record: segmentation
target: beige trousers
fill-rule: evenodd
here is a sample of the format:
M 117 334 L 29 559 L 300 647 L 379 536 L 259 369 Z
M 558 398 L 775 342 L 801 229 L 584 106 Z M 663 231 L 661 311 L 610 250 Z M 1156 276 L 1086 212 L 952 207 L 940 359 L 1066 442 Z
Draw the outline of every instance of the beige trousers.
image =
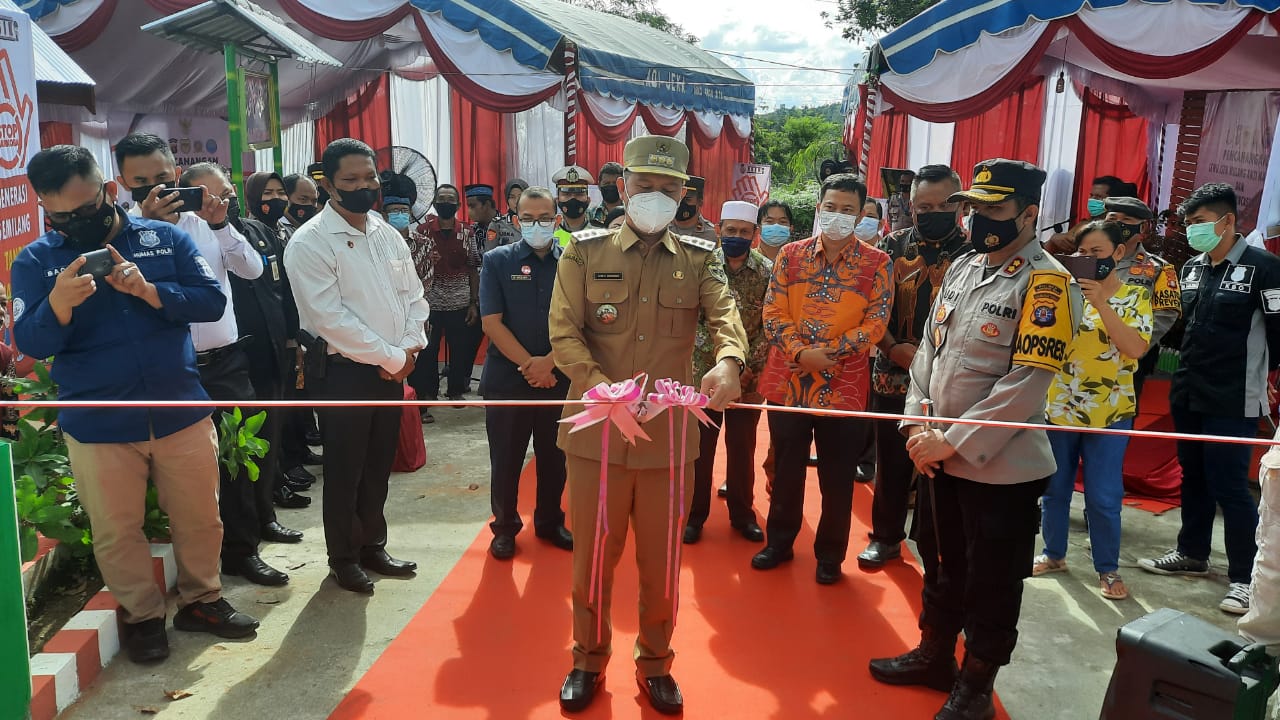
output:
M 614 571 L 623 551 L 629 525 L 634 526 L 636 561 L 639 572 L 639 631 L 633 655 L 640 673 L 647 677 L 669 674 L 674 655 L 670 643 L 674 629 L 683 532 L 693 493 L 694 470 L 692 461 L 685 466 L 684 505 L 680 506 L 677 487 L 672 523 L 673 504 L 670 489 L 670 471 L 666 468 L 637 470 L 611 464 L 607 466 L 607 506 L 608 532 L 603 534 L 599 559 L 592 541 L 596 536 L 601 462 L 570 455 L 566 457 L 571 527 L 574 538 L 573 565 L 573 667 L 593 672 L 604 671 L 612 651 L 610 612 Z M 592 594 L 593 560 L 598 560 L 599 593 Z
M 219 564 L 223 530 L 218 507 L 219 478 L 216 436 L 212 422 L 207 418 L 164 438 L 132 443 L 84 443 L 66 435 L 77 492 L 93 527 L 95 557 L 107 586 L 123 608 L 125 622 L 134 623 L 166 616 L 166 599 L 155 581 L 148 540 L 142 532 L 148 477 L 155 483 L 160 506 L 169 514 L 178 574 L 177 585 L 180 606 L 217 600 L 221 595 Z
M 1280 469 L 1267 468 L 1268 458 L 1273 457 L 1274 449 L 1264 459 L 1260 474 L 1262 490 L 1256 539 L 1258 549 L 1255 559 L 1252 580 L 1252 595 L 1250 611 L 1237 623 L 1241 634 L 1252 641 L 1266 644 L 1271 655 L 1280 655 Z

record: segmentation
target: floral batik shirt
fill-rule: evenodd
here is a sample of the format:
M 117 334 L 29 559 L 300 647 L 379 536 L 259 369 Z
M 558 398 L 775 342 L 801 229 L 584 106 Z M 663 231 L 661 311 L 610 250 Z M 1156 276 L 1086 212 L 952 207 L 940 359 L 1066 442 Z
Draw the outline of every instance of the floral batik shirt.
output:
M 1068 349 L 1063 369 L 1059 372 L 1049 390 L 1047 413 L 1047 421 L 1053 425 L 1102 428 L 1133 417 L 1136 413 L 1134 378 L 1139 360 L 1124 357 L 1111 342 L 1097 309 L 1086 300 L 1077 337 Z M 1108 302 L 1125 324 L 1138 330 L 1144 340 L 1149 341 L 1152 333 L 1153 317 L 1150 291 L 1140 286 L 1124 285 Z
M 752 249 L 741 267 L 736 271 L 730 268 L 723 256 L 722 250 L 718 248 L 714 251 L 725 267 L 729 290 L 735 301 L 749 344 L 748 357 L 744 359 L 747 373 L 743 378 L 741 402 L 760 403 L 763 399 L 756 389 L 759 377 L 764 368 L 770 342 L 764 331 L 762 310 L 772 277 L 772 262 L 757 250 Z M 706 323 L 704 314 L 699 310 L 699 320 L 696 331 L 693 358 L 693 387 L 700 387 L 703 377 L 715 365 L 716 347 Z

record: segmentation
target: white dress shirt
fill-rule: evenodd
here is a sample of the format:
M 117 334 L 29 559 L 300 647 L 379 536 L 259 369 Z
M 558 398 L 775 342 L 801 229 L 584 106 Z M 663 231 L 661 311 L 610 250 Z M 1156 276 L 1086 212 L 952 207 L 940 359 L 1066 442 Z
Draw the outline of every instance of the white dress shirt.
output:
M 376 213 L 368 213 L 364 233 L 354 228 L 328 204 L 319 214 L 297 230 L 286 247 L 284 257 L 302 328 L 327 342 L 331 353 L 340 354 L 356 362 L 377 366 L 394 375 L 406 364 L 405 349 L 426 346 L 425 325 L 430 310 L 408 247 L 401 235 Z
M 194 347 L 198 353 L 226 346 L 236 341 L 239 337 L 228 274 L 228 270 L 247 280 L 254 280 L 261 276 L 264 270 L 263 258 L 244 237 L 229 222 L 221 229 L 214 231 L 206 221 L 192 212 L 184 212 L 179 215 L 177 227 L 189 234 L 217 280 L 226 299 L 226 308 L 221 318 L 216 322 L 191 324 L 190 329 Z M 135 216 L 141 216 L 139 204 L 128 211 Z

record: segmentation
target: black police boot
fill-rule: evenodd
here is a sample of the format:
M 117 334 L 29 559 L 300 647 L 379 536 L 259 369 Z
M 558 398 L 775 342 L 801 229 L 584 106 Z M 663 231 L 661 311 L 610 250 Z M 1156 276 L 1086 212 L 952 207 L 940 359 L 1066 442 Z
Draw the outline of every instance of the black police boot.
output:
M 926 626 L 922 628 L 920 644 L 914 649 L 897 657 L 871 660 L 869 664 L 871 675 L 879 682 L 894 685 L 921 685 L 943 692 L 951 691 L 956 682 L 958 670 L 954 656 L 956 634 L 942 637 L 933 628 Z
M 996 714 L 993 702 L 993 685 L 999 666 L 982 660 L 970 654 L 966 654 L 959 678 L 945 704 L 933 720 L 991 720 Z

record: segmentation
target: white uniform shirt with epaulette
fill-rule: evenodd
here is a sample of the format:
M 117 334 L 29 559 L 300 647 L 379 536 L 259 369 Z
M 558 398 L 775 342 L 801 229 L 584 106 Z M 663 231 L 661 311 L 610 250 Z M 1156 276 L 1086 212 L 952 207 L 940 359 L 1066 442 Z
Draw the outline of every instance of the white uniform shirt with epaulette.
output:
M 906 404 L 907 412 L 918 412 L 924 398 L 932 399 L 936 416 L 969 419 L 1043 423 L 1049 385 L 1062 366 L 1082 312 L 1081 294 L 1072 277 L 1038 243 L 1030 242 L 1000 268 L 987 268 L 985 255 L 971 252 L 956 259 L 946 273 L 910 371 L 911 381 Z M 948 475 L 991 484 L 1014 484 L 1048 477 L 1056 466 L 1045 432 L 955 424 L 940 425 L 956 454 L 942 465 Z
M 1153 329 L 1150 346 L 1154 348 L 1181 315 L 1181 301 L 1179 285 L 1175 268 L 1161 257 L 1147 251 L 1140 242 L 1134 252 L 1117 262 L 1115 270 L 1123 283 L 1145 288 L 1152 293 Z
M 724 267 L 713 252 L 714 243 L 698 238 L 667 233 L 656 243 L 648 247 L 628 225 L 619 229 L 579 231 L 561 256 L 549 320 L 551 340 L 558 366 L 571 380 L 570 398 L 578 398 L 600 382 L 621 382 L 645 372 L 651 381 L 667 378 L 686 384 L 691 382 L 693 345 L 700 309 L 705 314 L 717 361 L 730 357 L 744 360 L 747 355 L 748 342 L 727 284 Z M 667 431 L 651 431 L 651 440 L 629 448 L 614 429 L 610 435 L 609 462 L 633 468 L 665 468 L 669 463 Z M 570 455 L 599 460 L 601 454 L 600 425 L 569 434 L 567 426 L 561 425 L 559 444 Z M 697 454 L 696 428 L 691 426 L 686 434 L 690 462 Z M 581 407 L 567 406 L 566 416 L 580 411 Z

